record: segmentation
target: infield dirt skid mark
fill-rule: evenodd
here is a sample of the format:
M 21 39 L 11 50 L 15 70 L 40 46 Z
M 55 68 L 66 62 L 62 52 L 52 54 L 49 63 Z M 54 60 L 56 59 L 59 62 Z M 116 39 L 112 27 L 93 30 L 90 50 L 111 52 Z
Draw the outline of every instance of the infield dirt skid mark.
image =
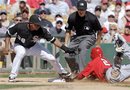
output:
M 17 88 L 7 89 L 8 90 L 24 90 L 22 89 L 27 90 L 130 90 L 130 87 L 124 87 L 127 85 L 129 85 L 130 86 L 130 79 L 123 83 L 115 84 L 110 84 L 97 81 L 94 82 L 85 80 L 72 82 L 66 83 L 51 83 L 47 82 L 48 78 L 19 78 L 16 80 L 20 81 L 20 80 L 23 82 L 17 82 L 13 84 L 17 85 L 18 83 L 18 85 L 22 84 L 23 86 L 23 84 L 28 85 L 39 85 L 41 86 L 31 87 L 22 88 L 24 87 Z M 6 84 L 4 83 L 8 84 L 12 84 L 8 82 L 0 82 L 1 83 Z M 5 81 L 9 79 L 1 79 Z

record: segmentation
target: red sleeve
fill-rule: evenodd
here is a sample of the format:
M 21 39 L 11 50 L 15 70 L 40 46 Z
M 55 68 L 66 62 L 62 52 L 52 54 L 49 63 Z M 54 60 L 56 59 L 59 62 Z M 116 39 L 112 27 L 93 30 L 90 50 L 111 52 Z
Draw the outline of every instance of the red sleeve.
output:
M 88 77 L 91 73 L 92 71 L 93 73 L 93 62 L 89 62 L 87 66 L 85 67 L 83 71 L 80 72 L 80 74 L 85 75 L 83 76 Z

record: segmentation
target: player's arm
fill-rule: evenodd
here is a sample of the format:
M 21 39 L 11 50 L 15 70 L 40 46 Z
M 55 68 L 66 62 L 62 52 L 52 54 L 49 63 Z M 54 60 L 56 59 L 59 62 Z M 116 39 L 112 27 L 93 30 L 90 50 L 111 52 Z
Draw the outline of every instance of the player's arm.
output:
M 66 47 L 65 45 L 61 43 L 58 39 L 54 37 L 45 29 L 44 28 L 44 33 L 43 37 L 48 41 L 49 41 L 55 45 L 56 46 L 60 48 L 66 52 L 67 53 L 75 53 L 75 50 L 71 48 Z
M 71 36 L 71 32 L 67 31 L 69 32 L 66 32 L 65 37 L 65 46 L 68 46 L 68 44 L 70 40 Z
M 93 21 L 93 26 L 95 30 L 97 33 L 96 46 L 100 46 L 102 34 L 101 30 L 102 32 L 102 28 L 98 19 L 96 17 L 94 23 Z
M 85 78 L 83 77 L 88 77 L 93 71 L 93 66 L 91 61 L 89 64 L 88 62 L 88 64 L 76 77 L 76 79 L 80 79 L 78 80 Z
M 100 46 L 102 33 L 101 31 L 98 31 L 97 35 L 96 46 Z
M 69 17 L 67 23 L 66 28 L 65 26 L 66 31 L 65 38 L 65 46 L 69 46 L 67 45 L 69 44 L 72 32 L 73 31 L 71 31 L 74 25 L 72 24 L 74 24 L 73 20 L 74 22 L 73 17 Z
M 54 45 L 60 48 L 66 52 L 64 53 L 75 53 L 75 50 L 73 48 L 69 48 L 67 47 L 63 44 L 56 38 L 55 37 L 55 41 L 52 42 Z

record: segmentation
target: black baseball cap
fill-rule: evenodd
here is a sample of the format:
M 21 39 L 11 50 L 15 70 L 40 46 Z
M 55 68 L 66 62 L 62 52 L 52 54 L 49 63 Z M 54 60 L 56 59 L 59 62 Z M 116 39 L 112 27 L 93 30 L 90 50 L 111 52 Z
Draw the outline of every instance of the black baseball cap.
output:
M 29 23 L 38 24 L 36 25 L 42 26 L 42 21 L 41 23 L 42 19 L 37 15 L 32 15 L 29 20 Z
M 87 8 L 87 2 L 84 0 L 79 0 L 77 3 L 77 9 L 80 10 L 86 10 Z
M 101 7 L 102 6 L 98 5 L 95 7 L 95 11 L 101 11 Z
M 0 13 L 0 15 L 4 15 L 2 14 L 7 15 L 7 11 L 5 10 L 1 10 Z
M 47 11 L 44 9 L 40 9 L 39 11 L 39 15 L 44 13 L 45 15 Z

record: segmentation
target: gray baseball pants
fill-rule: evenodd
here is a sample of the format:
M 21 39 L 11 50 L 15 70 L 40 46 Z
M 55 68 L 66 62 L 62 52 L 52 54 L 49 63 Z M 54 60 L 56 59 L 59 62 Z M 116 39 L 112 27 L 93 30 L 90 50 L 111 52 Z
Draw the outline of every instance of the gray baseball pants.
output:
M 20 68 L 20 65 L 22 60 L 25 55 L 28 56 L 36 56 L 40 57 L 44 60 L 46 60 L 53 66 L 54 70 L 58 72 L 59 74 L 63 73 L 67 73 L 67 72 L 61 65 L 57 59 L 56 61 L 56 59 L 50 52 L 50 51 L 38 43 L 37 42 L 34 46 L 28 49 L 18 44 L 15 44 L 14 46 L 14 50 L 16 54 L 13 61 L 12 68 L 10 75 L 11 78 L 13 78 L 17 77 L 19 68 Z
M 94 45 L 96 41 L 96 35 L 94 34 L 92 35 L 87 35 L 79 36 L 75 38 L 70 42 L 69 47 L 71 48 L 75 48 L 77 53 L 76 55 L 72 55 L 68 54 L 65 55 L 65 58 L 69 60 L 75 59 L 79 66 L 79 70 L 82 71 L 86 65 L 85 61 L 86 59 L 87 51 L 90 47 Z

